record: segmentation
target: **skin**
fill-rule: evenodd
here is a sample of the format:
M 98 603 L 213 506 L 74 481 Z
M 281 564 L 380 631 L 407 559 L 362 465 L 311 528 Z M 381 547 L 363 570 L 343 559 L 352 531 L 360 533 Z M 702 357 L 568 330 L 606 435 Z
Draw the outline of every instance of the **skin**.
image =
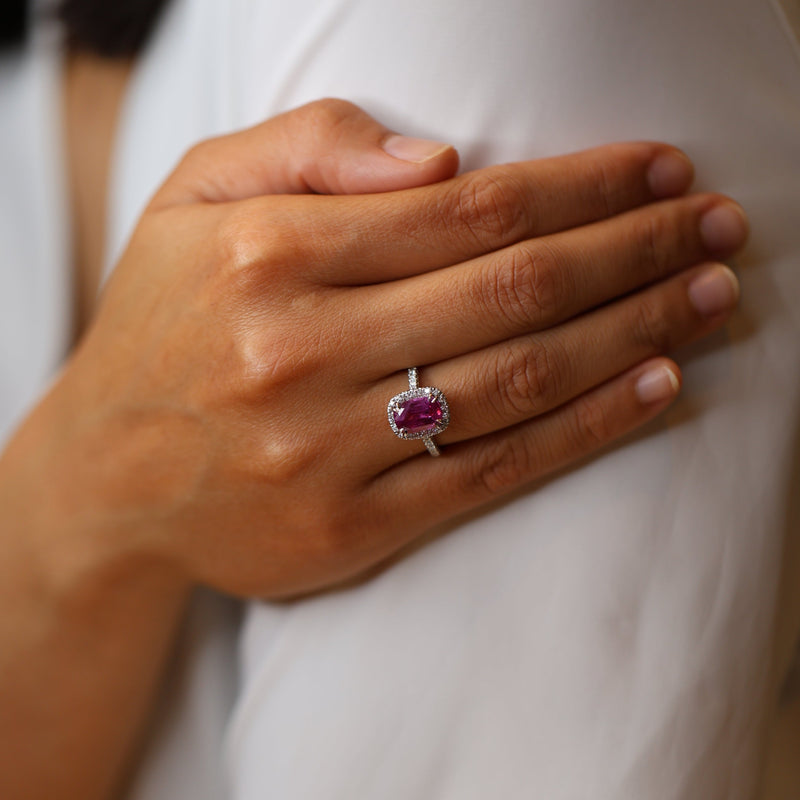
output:
M 73 259 L 75 270 L 75 337 L 79 337 L 89 324 L 97 299 L 104 254 L 108 184 L 108 176 L 116 127 L 121 104 L 132 67 L 131 61 L 103 59 L 86 53 L 73 53 L 66 56 L 63 75 L 64 148 L 72 213 Z
M 416 150 L 350 104 L 326 100 L 192 149 L 154 197 L 106 287 L 92 322 L 50 393 L 30 413 L 0 459 L 0 675 L 6 696 L 0 721 L 0 794 L 5 798 L 113 798 L 131 764 L 175 630 L 191 588 L 201 583 L 241 597 L 293 598 L 359 575 L 442 521 L 494 500 L 596 450 L 659 414 L 678 393 L 679 370 L 663 353 L 722 326 L 737 301 L 737 285 L 717 260 L 734 252 L 747 237 L 744 217 L 734 202 L 716 195 L 684 196 L 693 173 L 687 158 L 665 144 L 639 143 L 615 145 L 556 159 L 495 167 L 454 178 L 458 156 L 448 147 L 430 147 L 427 160 L 402 160 L 384 150 Z M 422 384 L 443 387 L 451 406 L 453 425 L 438 437 L 444 457 L 432 460 L 420 444 L 393 437 L 383 412 L 390 397 L 407 388 L 405 368 L 420 364 Z M 90 286 L 97 270 L 83 265 L 80 279 Z

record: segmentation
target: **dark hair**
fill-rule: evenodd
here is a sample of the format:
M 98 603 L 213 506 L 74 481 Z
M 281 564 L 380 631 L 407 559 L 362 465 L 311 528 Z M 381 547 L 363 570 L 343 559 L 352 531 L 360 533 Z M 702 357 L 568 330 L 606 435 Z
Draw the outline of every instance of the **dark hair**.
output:
M 72 48 L 87 50 L 105 57 L 129 57 L 139 52 L 154 27 L 160 12 L 166 4 L 166 0 L 62 0 L 58 9 L 58 16 L 65 25 L 68 43 Z
M 56 7 L 56 14 L 64 26 L 67 44 L 72 49 L 88 51 L 106 57 L 131 57 L 141 50 L 168 0 L 60 0 Z M 26 32 L 28 0 L 0 0 L 0 45 L 5 46 L 22 43 Z
M 4 0 L 0 5 L 0 48 L 21 44 L 25 37 L 27 25 L 26 0 Z

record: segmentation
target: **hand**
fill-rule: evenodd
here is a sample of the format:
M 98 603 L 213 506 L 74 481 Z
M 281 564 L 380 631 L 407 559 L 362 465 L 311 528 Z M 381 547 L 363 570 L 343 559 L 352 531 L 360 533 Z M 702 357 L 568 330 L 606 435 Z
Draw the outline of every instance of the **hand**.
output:
M 48 551 L 56 562 L 80 539 L 81 552 L 151 557 L 171 564 L 185 577 L 242 596 L 283 597 L 314 590 L 364 571 L 436 523 L 510 492 L 628 432 L 665 408 L 678 391 L 679 369 L 659 354 L 720 327 L 737 301 L 736 281 L 726 267 L 704 262 L 730 254 L 744 242 L 747 224 L 734 202 L 715 195 L 680 196 L 692 181 L 687 158 L 663 144 L 619 144 L 559 158 L 494 167 L 454 178 L 456 155 L 443 147 L 427 161 L 401 163 L 376 149 L 365 159 L 363 142 L 384 142 L 389 133 L 352 106 L 328 100 L 194 148 L 155 196 L 106 288 L 95 323 L 47 403 L 60 431 L 49 514 L 64 524 Z M 393 435 L 384 413 L 389 398 L 406 389 L 406 367 L 420 366 L 422 385 L 438 386 L 448 397 L 453 423 L 437 439 L 447 451 L 439 460 Z M 379 190 L 389 193 L 335 197 L 320 194 Z

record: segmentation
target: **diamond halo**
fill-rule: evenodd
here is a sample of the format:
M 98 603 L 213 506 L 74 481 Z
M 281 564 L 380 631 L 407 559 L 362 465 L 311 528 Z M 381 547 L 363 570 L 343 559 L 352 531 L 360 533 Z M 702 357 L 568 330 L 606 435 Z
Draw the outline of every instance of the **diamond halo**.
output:
M 419 387 L 417 381 L 417 368 L 410 368 L 408 372 L 410 389 L 392 397 L 387 408 L 388 421 L 395 435 L 404 440 L 422 439 L 431 455 L 437 456 L 441 453 L 431 438 L 446 429 L 450 422 L 450 413 L 448 403 L 442 391 L 434 387 Z

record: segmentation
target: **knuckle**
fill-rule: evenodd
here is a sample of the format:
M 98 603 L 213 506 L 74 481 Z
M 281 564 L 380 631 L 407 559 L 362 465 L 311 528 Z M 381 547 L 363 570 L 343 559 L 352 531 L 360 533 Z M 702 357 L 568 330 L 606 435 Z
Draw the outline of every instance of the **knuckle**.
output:
M 226 279 L 233 279 L 236 284 L 252 285 L 254 281 L 261 283 L 267 280 L 274 280 L 277 274 L 284 273 L 287 262 L 297 257 L 298 244 L 289 234 L 286 228 L 275 224 L 264 223 L 270 214 L 259 213 L 253 201 L 246 201 L 222 219 L 216 226 L 214 243 L 217 251 L 219 272 Z
M 579 450 L 583 451 L 595 448 L 609 441 L 613 437 L 609 418 L 606 409 L 598 399 L 590 396 L 584 396 L 576 406 L 573 417 L 574 421 L 574 437 L 577 443 Z
M 651 297 L 641 297 L 638 301 L 633 329 L 637 342 L 649 352 L 665 352 L 672 347 L 673 332 L 669 321 L 663 312 L 663 308 Z
M 520 237 L 529 226 L 528 213 L 524 192 L 520 183 L 507 171 L 497 169 L 477 173 L 458 183 L 452 192 L 451 202 L 457 223 L 467 236 L 481 247 L 495 248 L 502 243 L 508 243 Z
M 648 214 L 638 222 L 638 228 L 635 233 L 635 241 L 639 242 L 640 259 L 644 266 L 647 274 L 651 277 L 658 278 L 668 273 L 671 258 L 672 246 L 678 232 L 673 220 L 662 213 Z
M 251 322 L 240 327 L 236 343 L 237 373 L 240 377 L 240 387 L 243 399 L 264 410 L 275 409 L 291 409 L 302 387 L 325 369 L 331 351 L 322 340 L 323 335 L 308 325 L 293 326 L 294 330 L 286 329 L 265 334 L 261 332 L 262 325 L 257 317 Z M 286 426 L 287 420 L 275 420 L 275 427 Z
M 524 244 L 516 246 L 498 260 L 493 275 L 493 282 L 486 292 L 494 301 L 494 305 L 515 330 L 525 331 L 540 324 L 556 311 L 562 302 L 565 289 L 564 270 L 559 269 L 559 258 L 552 248 L 539 243 L 535 245 Z
M 335 98 L 324 98 L 308 104 L 293 112 L 290 120 L 297 137 L 307 141 L 310 134 L 311 140 L 319 145 L 325 143 L 329 149 L 337 141 L 350 135 L 357 120 L 363 117 L 363 112 L 355 105 L 347 101 Z
M 623 205 L 621 194 L 616 172 L 612 165 L 607 161 L 602 159 L 593 163 L 589 168 L 589 184 L 594 188 L 600 207 L 601 217 L 610 217 L 617 213 Z
M 269 436 L 265 434 L 256 438 L 257 447 L 252 450 L 249 469 L 254 472 L 258 483 L 271 489 L 279 489 L 299 485 L 308 485 L 319 468 L 319 464 L 325 454 L 317 438 L 287 425 L 285 420 L 279 420 L 276 424 L 268 425 L 271 432 Z M 312 504 L 304 508 L 295 509 L 299 513 L 310 513 L 316 507 Z
M 534 340 L 521 345 L 511 345 L 498 357 L 493 383 L 493 391 L 488 394 L 495 399 L 500 415 L 526 418 L 534 413 L 536 409 L 551 405 L 558 394 L 560 383 L 558 360 L 550 347 Z
M 215 380 L 208 382 L 207 391 L 214 397 L 221 396 L 233 400 L 240 406 L 268 416 L 284 413 L 285 419 L 274 418 L 274 429 L 291 430 L 299 395 L 338 360 L 337 342 L 329 340 L 326 328 L 314 323 L 315 313 L 311 302 L 301 303 L 299 308 L 293 308 L 291 300 L 279 298 L 266 310 L 258 300 L 261 295 L 250 292 L 245 296 L 242 284 L 231 290 L 229 280 L 222 288 L 218 277 L 207 286 L 205 306 L 219 323 L 219 335 L 213 343 Z M 291 459 L 277 458 L 280 453 L 290 454 L 292 450 L 285 442 L 278 441 L 269 444 L 276 452 L 276 463 L 290 463 Z
M 523 437 L 505 436 L 482 451 L 470 473 L 471 481 L 468 491 L 482 497 L 494 498 L 503 496 L 518 487 L 532 475 L 533 459 Z
M 305 126 L 311 126 L 325 129 L 334 128 L 360 111 L 358 107 L 347 101 L 338 98 L 326 97 L 312 102 L 298 109 L 297 113 L 300 123 Z

